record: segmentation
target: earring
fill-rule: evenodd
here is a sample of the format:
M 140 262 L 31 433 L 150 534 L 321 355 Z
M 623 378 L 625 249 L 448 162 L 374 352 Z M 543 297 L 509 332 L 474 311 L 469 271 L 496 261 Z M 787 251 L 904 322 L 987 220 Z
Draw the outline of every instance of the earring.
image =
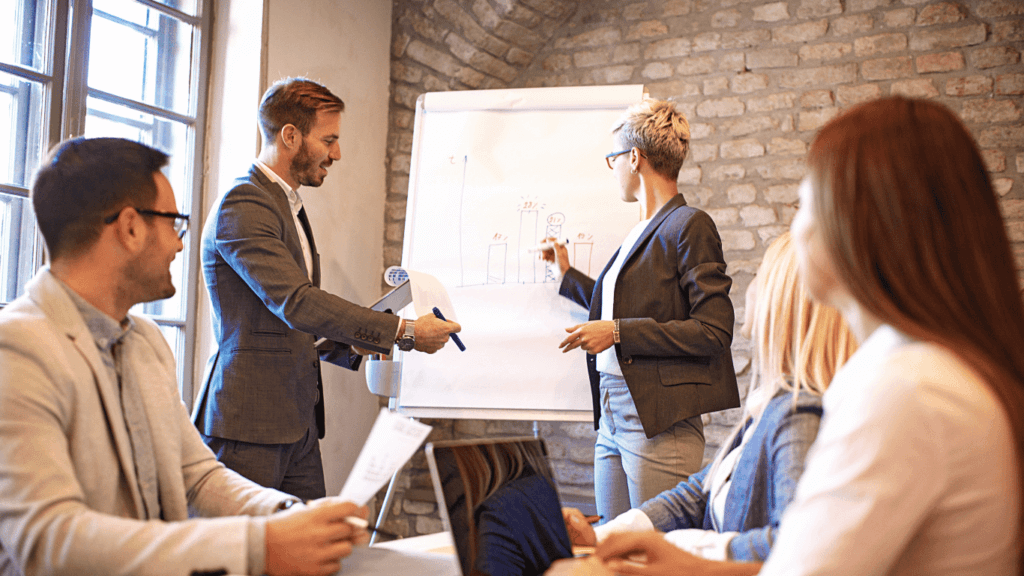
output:
M 631 167 L 630 172 L 632 174 L 637 174 L 637 170 L 635 167 Z

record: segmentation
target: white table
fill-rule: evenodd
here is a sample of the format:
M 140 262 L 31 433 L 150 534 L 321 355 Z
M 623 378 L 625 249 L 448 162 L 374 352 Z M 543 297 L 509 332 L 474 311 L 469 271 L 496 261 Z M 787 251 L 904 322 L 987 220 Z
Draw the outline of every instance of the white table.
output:
M 461 572 L 450 533 L 443 532 L 434 534 L 414 537 L 379 543 L 371 547 L 357 547 L 349 557 L 342 560 L 342 570 L 336 574 L 340 576 L 364 576 L 385 574 L 395 576 L 460 576 Z

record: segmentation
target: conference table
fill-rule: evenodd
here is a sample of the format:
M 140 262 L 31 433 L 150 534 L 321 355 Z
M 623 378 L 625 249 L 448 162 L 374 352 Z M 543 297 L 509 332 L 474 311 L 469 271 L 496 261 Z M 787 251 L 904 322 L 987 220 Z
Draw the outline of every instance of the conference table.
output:
M 453 541 L 449 532 L 441 532 L 435 534 L 425 535 L 378 543 L 370 547 L 357 547 L 350 556 L 342 560 L 342 569 L 338 572 L 338 576 L 364 576 L 386 574 L 397 576 L 461 576 Z

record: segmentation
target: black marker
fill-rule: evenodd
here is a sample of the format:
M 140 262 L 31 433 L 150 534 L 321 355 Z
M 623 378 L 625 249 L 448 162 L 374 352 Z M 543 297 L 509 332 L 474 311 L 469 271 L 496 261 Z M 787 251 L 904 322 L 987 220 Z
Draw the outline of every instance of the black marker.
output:
M 465 351 L 467 349 L 457 334 L 451 332 L 450 337 L 455 343 L 461 351 Z M 435 316 L 443 321 L 447 321 L 438 307 L 433 307 L 433 312 Z

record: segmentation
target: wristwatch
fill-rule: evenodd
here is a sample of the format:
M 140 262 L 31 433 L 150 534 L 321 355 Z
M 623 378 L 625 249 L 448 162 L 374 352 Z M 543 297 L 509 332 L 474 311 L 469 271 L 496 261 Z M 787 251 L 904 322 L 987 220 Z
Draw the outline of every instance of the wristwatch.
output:
M 289 509 L 295 505 L 304 503 L 302 500 L 294 498 L 290 498 L 279 503 L 275 509 L 275 512 L 279 512 L 284 511 Z
M 405 320 L 403 333 L 396 341 L 398 349 L 405 352 L 411 351 L 414 349 L 415 343 L 414 320 Z

